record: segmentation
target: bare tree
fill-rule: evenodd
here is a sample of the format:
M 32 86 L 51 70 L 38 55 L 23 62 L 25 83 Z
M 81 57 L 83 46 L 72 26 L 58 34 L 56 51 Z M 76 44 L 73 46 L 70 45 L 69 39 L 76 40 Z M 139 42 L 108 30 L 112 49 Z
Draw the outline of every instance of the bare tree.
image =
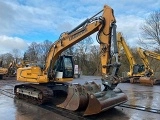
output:
M 37 61 L 38 60 L 38 56 L 39 44 L 35 43 L 37 42 L 32 42 L 30 46 L 29 45 L 28 49 L 26 53 L 27 58 L 28 56 L 29 61 Z
M 90 65 L 91 67 L 90 63 L 91 65 L 90 56 L 89 54 L 91 53 L 91 47 L 93 43 L 93 39 L 90 37 L 88 37 L 86 38 L 80 42 L 75 45 L 75 54 L 74 54 L 78 64 L 79 65 L 81 70 L 82 70 L 83 74 L 87 75 L 91 75 L 92 74 L 91 71 L 93 71 L 89 68 L 91 68 Z
M 17 63 L 20 57 L 21 53 L 19 49 L 13 49 L 12 52 L 12 54 L 14 58 L 16 63 Z
M 45 61 L 45 59 L 52 44 L 52 42 L 48 40 L 45 40 L 45 41 L 39 44 L 38 57 L 39 60 L 44 63 Z
M 29 62 L 31 62 L 40 64 L 44 64 L 45 60 L 45 59 L 52 44 L 52 42 L 48 40 L 46 40 L 40 43 L 32 42 L 31 45 L 30 45 L 25 53 L 25 56 Z
M 91 75 L 100 75 L 101 71 L 100 67 L 101 69 L 101 65 L 100 62 L 101 64 L 100 57 L 100 46 L 96 45 L 92 45 L 94 46 L 91 46 L 90 57 L 90 63 L 91 61 L 90 66 L 90 71 L 92 72 Z
M 8 66 L 10 63 L 10 61 L 11 63 L 14 59 L 13 55 L 9 53 L 5 53 L 5 54 L 0 55 L 0 58 L 3 62 L 3 67 L 9 68 L 8 67 Z
M 145 39 L 140 41 L 144 43 L 145 43 L 149 46 L 147 47 L 151 47 L 153 48 L 154 46 L 154 49 L 160 50 L 160 46 L 159 48 L 160 44 L 160 10 L 158 11 L 152 12 L 148 17 L 147 19 L 146 17 L 144 24 L 140 27 L 142 31 L 142 37 Z

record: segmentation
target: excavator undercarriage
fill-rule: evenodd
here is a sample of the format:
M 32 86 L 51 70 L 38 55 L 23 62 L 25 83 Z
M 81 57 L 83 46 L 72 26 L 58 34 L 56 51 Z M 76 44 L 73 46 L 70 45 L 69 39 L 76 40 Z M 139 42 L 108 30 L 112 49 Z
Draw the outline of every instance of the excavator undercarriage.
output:
M 35 104 L 42 105 L 40 104 L 52 103 L 58 107 L 73 111 L 84 111 L 83 115 L 85 116 L 90 115 L 97 114 L 108 109 L 123 103 L 127 101 L 127 97 L 120 89 L 114 90 L 105 90 L 101 91 L 101 86 L 92 81 L 88 82 L 87 82 L 83 85 L 78 84 L 80 83 L 67 84 L 61 83 L 57 83 L 53 84 L 53 83 L 42 84 L 35 85 L 37 84 L 23 84 L 15 86 L 14 91 L 17 98 L 22 99 L 23 99 L 28 102 Z

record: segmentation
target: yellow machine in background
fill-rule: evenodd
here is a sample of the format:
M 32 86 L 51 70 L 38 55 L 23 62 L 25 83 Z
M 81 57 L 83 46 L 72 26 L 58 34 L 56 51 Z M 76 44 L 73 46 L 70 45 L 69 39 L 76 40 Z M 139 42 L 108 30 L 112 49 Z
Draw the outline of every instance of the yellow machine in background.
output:
M 148 71 L 146 71 L 146 76 L 142 77 L 140 77 L 140 83 L 146 84 L 149 83 L 153 85 L 153 84 L 157 84 L 160 83 L 160 80 L 155 78 L 154 76 L 154 72 L 150 67 L 149 62 L 147 57 L 150 57 L 155 59 L 160 60 L 160 54 L 147 50 L 143 49 L 139 47 L 138 49 L 137 47 L 137 50 L 141 58 L 141 59 L 145 65 Z
M 149 77 L 152 76 L 154 72 L 153 71 L 150 66 L 150 64 L 148 60 L 146 55 L 142 49 L 143 48 L 138 47 L 137 50 L 138 53 L 145 67 L 145 76 Z
M 16 85 L 14 89 L 15 94 L 18 98 L 27 99 L 32 102 L 40 104 L 53 100 L 55 104 L 59 107 L 73 111 L 81 109 L 81 110 L 85 110 L 84 115 L 92 115 L 111 108 L 127 101 L 127 96 L 120 90 L 116 90 L 115 88 L 119 82 L 117 75 L 118 70 L 120 66 L 118 59 L 118 53 L 116 37 L 116 27 L 115 23 L 116 21 L 113 13 L 113 9 L 106 5 L 105 5 L 103 10 L 98 13 L 92 17 L 86 20 L 75 28 L 69 32 L 63 33 L 57 41 L 53 43 L 47 55 L 44 68 L 37 66 L 31 66 L 17 69 L 17 81 L 27 82 L 31 83 L 29 84 Z M 63 51 L 70 47 L 74 45 L 95 32 L 97 32 L 97 40 L 100 45 L 101 56 L 100 56 L 102 69 L 102 84 L 104 85 L 104 89 L 102 92 L 100 88 L 96 83 L 92 82 L 88 82 L 83 85 L 72 83 L 67 83 L 73 80 L 74 72 L 74 67 L 73 63 L 72 56 L 60 56 Z M 113 38 L 114 48 L 114 56 L 116 60 L 115 63 L 111 63 L 111 38 Z M 63 95 L 62 91 L 67 94 L 66 98 L 63 102 L 62 99 L 58 99 L 58 97 Z M 110 72 L 110 68 L 114 68 L 111 74 Z M 56 103 L 62 101 L 61 105 Z M 98 16 L 101 12 L 103 14 Z
M 0 79 L 3 79 L 4 75 L 6 77 L 15 77 L 16 76 L 16 72 L 17 68 L 15 61 L 14 60 L 11 62 L 10 63 L 8 66 L 8 68 L 3 68 L 2 65 L 2 61 L 0 61 Z
M 0 60 L 0 79 L 3 79 L 3 76 L 7 74 L 8 70 L 7 68 L 3 68 L 2 66 L 2 62 L 4 61 Z
M 6 75 L 8 77 L 15 77 L 16 76 L 16 72 L 17 68 L 15 61 L 14 60 L 11 62 L 10 63 L 7 69 L 8 69 L 8 71 Z
M 126 74 L 128 75 L 122 79 L 122 82 L 138 83 L 140 82 L 139 79 L 140 77 L 145 76 L 150 76 L 154 73 L 152 72 L 153 70 L 149 67 L 149 63 L 147 59 L 142 58 L 142 56 L 138 50 L 138 52 L 140 55 L 140 57 L 143 63 L 142 65 L 136 63 L 136 62 L 131 52 L 131 51 L 126 43 L 124 38 L 120 32 L 118 33 L 117 34 L 117 42 L 119 51 L 120 53 L 121 49 L 123 49 L 125 53 L 125 55 L 126 55 L 129 62 L 130 67 L 130 71 Z

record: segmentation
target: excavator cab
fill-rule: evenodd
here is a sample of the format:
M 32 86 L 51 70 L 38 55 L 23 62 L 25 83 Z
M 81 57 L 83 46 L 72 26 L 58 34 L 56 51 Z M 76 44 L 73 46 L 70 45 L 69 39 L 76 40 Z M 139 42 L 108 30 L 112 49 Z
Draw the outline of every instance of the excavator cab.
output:
M 55 71 L 56 77 L 67 78 L 73 78 L 74 74 L 74 69 L 73 60 L 72 56 L 68 56 L 62 55 L 64 56 L 60 56 L 59 59 L 58 58 L 54 66 L 53 70 Z
M 137 74 L 145 71 L 145 67 L 146 66 L 137 64 L 133 66 L 133 74 Z

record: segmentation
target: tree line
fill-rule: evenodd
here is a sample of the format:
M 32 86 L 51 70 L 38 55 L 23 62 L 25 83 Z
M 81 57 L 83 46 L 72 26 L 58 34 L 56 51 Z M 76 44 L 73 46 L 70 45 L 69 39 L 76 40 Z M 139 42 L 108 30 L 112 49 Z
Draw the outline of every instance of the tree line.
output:
M 68 55 L 72 55 L 74 59 L 74 63 L 77 64 L 84 75 L 101 75 L 100 53 L 100 50 L 99 45 L 95 45 L 93 40 L 91 37 L 87 37 L 87 38 L 76 44 L 62 53 Z M 11 61 L 16 60 L 14 61 L 19 62 L 22 60 L 26 59 L 29 61 L 34 63 L 45 64 L 45 59 L 48 52 L 52 44 L 52 41 L 46 40 L 40 43 L 34 42 L 33 42 L 29 45 L 27 50 L 25 52 L 23 57 L 20 57 L 21 52 L 19 51 L 21 50 L 15 49 L 11 53 L 1 54 L 0 57 L 3 61 L 3 67 L 7 67 Z M 143 26 L 140 26 L 142 38 L 139 39 L 140 43 L 142 47 L 147 49 L 151 49 L 158 53 L 160 53 L 160 11 L 157 11 L 152 13 L 144 20 L 144 24 L 141 25 Z M 126 57 L 125 53 L 121 54 L 121 59 L 120 76 L 122 72 L 129 71 L 129 63 Z M 160 71 L 160 66 L 159 61 L 149 58 L 149 60 L 151 64 L 151 68 L 155 71 Z M 141 61 L 136 50 L 136 48 L 132 48 L 131 51 L 136 59 L 137 63 L 141 63 Z

